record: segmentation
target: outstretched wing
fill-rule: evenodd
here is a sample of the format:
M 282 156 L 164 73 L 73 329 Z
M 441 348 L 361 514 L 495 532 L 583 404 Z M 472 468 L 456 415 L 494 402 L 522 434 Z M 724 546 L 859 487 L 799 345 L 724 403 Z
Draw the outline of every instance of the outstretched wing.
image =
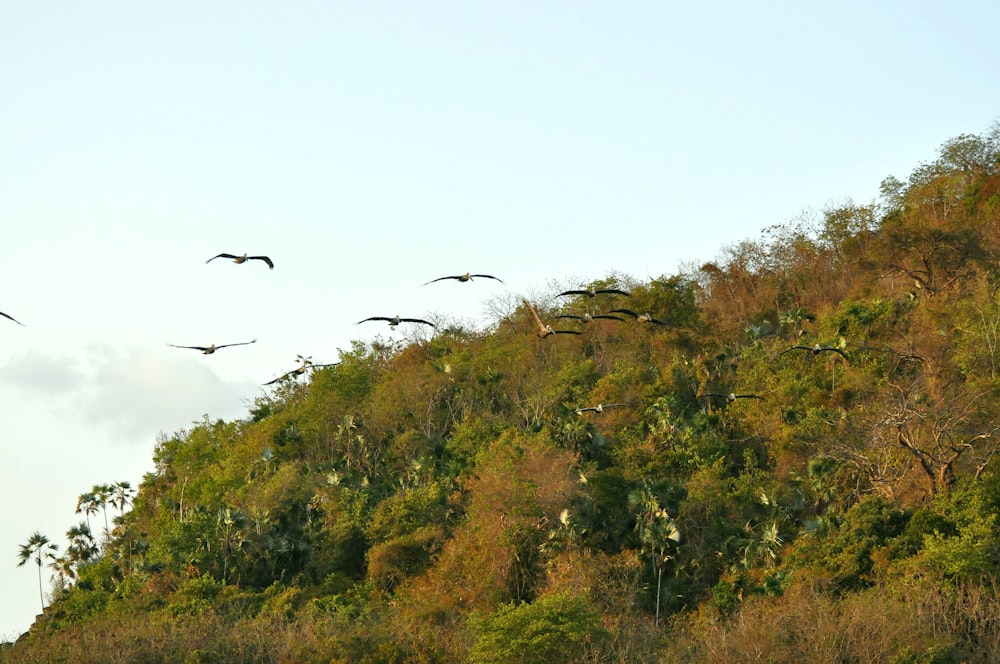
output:
M 370 317 L 362 320 L 355 324 L 360 324 L 365 322 L 374 321 L 380 321 L 393 322 L 394 319 L 392 318 L 380 316 Z
M 779 354 L 779 356 L 783 355 L 794 350 L 802 350 L 811 351 L 815 350 L 812 347 L 800 345 L 796 345 L 786 349 Z
M 501 283 L 504 283 L 503 280 L 495 276 L 486 274 L 472 274 L 471 277 L 476 278 L 486 278 L 495 280 Z
M 599 294 L 615 294 L 627 296 L 631 297 L 631 293 L 620 289 L 614 288 L 607 288 L 603 289 L 597 289 L 595 292 Z
M 14 318 L 6 313 L 0 312 L 0 316 L 2 316 L 18 324 L 19 325 L 24 326 L 24 324 Z
M 249 256 L 248 259 L 259 260 L 263 261 L 268 265 L 269 269 L 273 269 L 274 267 L 273 261 L 267 256 Z
M 227 253 L 221 253 L 207 260 L 206 263 L 210 262 L 216 258 L 220 258 L 235 259 L 240 257 L 238 256 Z
M 445 276 L 431 280 L 422 285 L 426 285 L 437 282 L 450 279 L 461 280 L 462 277 L 458 275 L 451 276 Z
M 431 327 L 437 327 L 432 323 L 423 319 L 409 318 L 399 318 L 400 322 L 404 322 L 417 323 L 427 325 Z
M 277 383 L 286 379 L 290 377 L 298 372 L 298 370 L 292 370 L 274 379 L 263 384 L 264 385 L 271 385 Z
M 568 334 L 581 335 L 582 332 L 575 330 L 570 330 L 566 329 L 564 330 L 552 330 L 551 333 L 554 334 Z
M 842 356 L 845 360 L 849 361 L 850 359 L 846 351 L 836 347 L 821 347 L 818 352 L 828 351 L 831 352 L 835 352 Z
M 207 347 L 189 346 L 169 344 L 168 342 L 167 346 L 178 348 L 189 349 L 193 349 L 198 350 L 204 352 L 209 348 Z
M 640 314 L 632 310 L 628 309 L 612 309 L 609 313 L 620 313 L 625 314 L 634 318 L 639 318 Z
M 556 297 L 572 295 L 584 295 L 589 296 L 591 295 L 590 291 L 577 289 L 564 291 L 556 295 Z
M 240 342 L 220 345 L 216 346 L 216 350 L 227 347 L 245 345 L 256 343 L 257 339 L 252 340 L 247 342 Z

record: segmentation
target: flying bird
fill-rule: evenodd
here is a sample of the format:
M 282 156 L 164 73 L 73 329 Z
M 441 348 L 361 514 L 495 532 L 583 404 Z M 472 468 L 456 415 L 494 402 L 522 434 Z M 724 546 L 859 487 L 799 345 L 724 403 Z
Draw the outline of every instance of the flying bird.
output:
M 556 315 L 555 318 L 566 318 L 579 320 L 584 323 L 590 323 L 597 319 L 605 319 L 623 321 L 623 318 L 610 314 L 591 314 L 587 313 L 582 315 L 570 314 L 564 314 Z
M 578 335 L 582 332 L 575 330 L 554 330 L 551 326 L 544 323 L 535 309 L 530 304 L 527 300 L 523 300 L 523 302 L 531 314 L 538 330 L 537 335 L 543 339 L 553 334 L 574 334 Z
M 849 356 L 844 350 L 838 347 L 830 346 L 821 346 L 818 342 L 812 346 L 799 345 L 793 346 L 779 353 L 779 356 L 783 355 L 788 352 L 795 350 L 802 350 L 809 351 L 814 356 L 815 356 L 822 352 L 835 352 L 842 356 L 845 360 L 849 361 Z
M 615 294 L 627 296 L 631 296 L 631 293 L 617 288 L 598 288 L 592 287 L 588 289 L 579 289 L 569 290 L 559 293 L 556 297 L 571 295 L 580 295 L 594 297 L 599 294 Z
M 203 354 L 208 355 L 212 354 L 222 348 L 233 346 L 247 345 L 256 343 L 256 339 L 250 340 L 252 341 L 218 345 L 213 344 L 207 347 L 195 346 L 187 346 L 168 344 L 167 345 L 172 347 L 179 348 L 193 349 L 201 351 Z
M 503 284 L 503 280 L 495 276 L 486 274 L 470 274 L 468 272 L 462 275 L 445 276 L 426 282 L 424 285 L 444 280 L 452 279 L 462 283 L 467 282 L 475 278 L 486 278 L 495 280 Z
M 263 384 L 264 385 L 270 385 L 294 377 L 304 374 L 307 370 L 338 365 L 339 363 L 315 364 L 310 360 L 299 356 L 300 362 L 300 366 L 274 379 Z
M 616 407 L 626 406 L 626 404 L 618 403 L 611 403 L 609 404 L 599 404 L 595 406 L 578 408 L 574 412 L 579 415 L 584 412 L 590 411 L 594 412 L 601 413 L 607 408 Z
M 393 317 L 370 317 L 359 321 L 355 324 L 359 324 L 370 321 L 385 321 L 389 323 L 390 327 L 394 328 L 398 325 L 403 322 L 417 323 L 427 325 L 431 327 L 437 327 L 432 323 L 423 319 L 409 318 L 402 318 L 398 315 Z
M 732 403 L 738 399 L 752 398 L 753 399 L 765 400 L 765 398 L 761 396 L 753 394 L 742 394 L 730 393 L 726 394 L 718 393 L 704 393 L 706 394 L 697 395 L 696 398 L 709 397 L 715 397 L 725 399 L 726 403 Z
M 24 326 L 24 324 L 14 318 L 6 313 L 0 312 L 0 316 L 2 316 L 18 324 L 19 325 Z
M 630 309 L 612 309 L 610 313 L 622 313 L 632 317 L 641 322 L 647 322 L 659 325 L 666 325 L 668 324 L 664 321 L 653 317 L 647 313 L 640 314 Z
M 248 256 L 245 252 L 243 255 L 239 256 L 227 253 L 221 253 L 205 261 L 208 263 L 217 258 L 224 258 L 231 259 L 234 263 L 239 264 L 245 263 L 249 260 L 260 260 L 266 263 L 270 270 L 274 268 L 273 261 L 267 256 Z

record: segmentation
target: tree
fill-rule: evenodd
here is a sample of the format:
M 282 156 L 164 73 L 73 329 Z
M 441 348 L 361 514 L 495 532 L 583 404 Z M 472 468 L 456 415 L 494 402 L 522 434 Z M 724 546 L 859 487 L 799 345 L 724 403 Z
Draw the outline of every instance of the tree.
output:
M 638 489 L 629 494 L 628 501 L 636 511 L 636 529 L 643 545 L 647 546 L 657 574 L 656 615 L 655 620 L 658 624 L 660 605 L 662 574 L 665 563 L 672 557 L 666 553 L 669 546 L 677 544 L 681 540 L 680 532 L 667 510 L 660 505 L 659 499 L 652 485 L 647 481 Z
M 56 556 L 55 553 L 58 549 L 58 545 L 50 542 L 47 537 L 36 530 L 30 537 L 26 544 L 20 545 L 19 557 L 18 567 L 22 566 L 29 560 L 34 559 L 36 563 L 38 570 L 39 596 L 43 611 L 44 609 L 44 598 L 42 589 L 41 570 L 43 564 L 43 560 L 55 560 Z

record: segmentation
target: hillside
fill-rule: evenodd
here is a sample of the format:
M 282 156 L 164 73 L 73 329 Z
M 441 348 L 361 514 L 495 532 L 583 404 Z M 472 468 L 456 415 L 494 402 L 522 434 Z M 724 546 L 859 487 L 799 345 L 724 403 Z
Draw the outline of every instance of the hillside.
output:
M 769 661 L 988 662 L 1000 660 L 1000 603 L 997 596 L 1000 416 L 1000 133 L 952 138 L 905 182 L 886 180 L 876 205 L 845 204 L 722 250 L 718 260 L 646 282 L 611 274 L 587 286 L 629 292 L 561 295 L 526 303 L 513 296 L 485 331 L 448 327 L 401 342 L 354 343 L 337 365 L 288 376 L 239 421 L 204 421 L 157 442 L 154 468 L 134 493 L 122 482 L 81 496 L 82 523 L 69 532 L 70 546 L 22 552 L 29 567 L 39 559 L 56 580 L 51 606 L 17 645 L 0 652 L 0 661 L 253 662 L 733 662 L 768 653 Z M 544 325 L 579 334 L 540 334 Z

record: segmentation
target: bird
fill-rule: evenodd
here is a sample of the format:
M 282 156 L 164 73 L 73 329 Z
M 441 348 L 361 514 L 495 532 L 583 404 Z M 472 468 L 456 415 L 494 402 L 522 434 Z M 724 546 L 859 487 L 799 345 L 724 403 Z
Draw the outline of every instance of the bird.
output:
M 606 319 L 622 321 L 625 319 L 611 314 L 591 314 L 587 313 L 582 315 L 570 314 L 564 314 L 556 315 L 555 318 L 566 318 L 579 320 L 585 323 L 589 323 L 596 319 Z
M 599 294 L 615 294 L 627 296 L 631 296 L 631 293 L 617 288 L 598 288 L 592 287 L 588 289 L 576 289 L 564 291 L 558 294 L 556 297 L 571 295 L 582 295 L 591 297 L 595 297 Z
M 179 348 L 193 349 L 201 351 L 203 354 L 208 355 L 212 354 L 222 348 L 233 346 L 246 345 L 256 343 L 257 339 L 246 342 L 241 342 L 229 344 L 217 345 L 213 344 L 207 347 L 197 346 L 187 346 L 168 344 L 167 345 L 172 347 Z
M 574 334 L 578 335 L 582 332 L 575 330 L 556 330 L 543 322 L 535 309 L 530 304 L 527 300 L 523 300 L 523 302 L 531 314 L 535 322 L 538 329 L 537 335 L 543 339 L 553 334 Z
M 718 393 L 704 393 L 706 394 L 697 395 L 696 398 L 711 397 L 723 398 L 728 403 L 732 403 L 738 399 L 749 398 L 762 400 L 766 399 L 761 396 L 753 394 L 742 394 L 730 393 L 726 394 Z
M 2 316 L 18 324 L 19 325 L 24 326 L 24 324 L 17 320 L 13 317 L 3 312 L 0 312 L 0 316 Z
M 599 404 L 595 406 L 589 407 L 583 407 L 575 409 L 575 413 L 579 415 L 584 412 L 591 411 L 601 413 L 607 408 L 616 407 L 626 406 L 626 404 L 618 403 L 612 403 L 608 404 Z
M 234 263 L 239 264 L 245 263 L 249 260 L 260 260 L 266 263 L 270 270 L 274 268 L 273 261 L 267 256 L 248 256 L 245 252 L 243 255 L 239 256 L 227 253 L 221 253 L 205 261 L 208 263 L 217 258 L 224 258 L 231 259 Z
M 503 284 L 503 280 L 495 276 L 486 274 L 470 274 L 468 272 L 462 275 L 445 276 L 426 282 L 424 285 L 444 280 L 452 279 L 462 283 L 469 281 L 475 278 L 486 278 L 495 280 Z
M 641 314 L 629 309 L 612 309 L 610 313 L 622 313 L 632 317 L 641 322 L 647 322 L 659 325 L 667 325 L 666 322 L 652 317 L 650 314 L 646 313 Z
M 274 379 L 263 384 L 264 385 L 270 385 L 282 381 L 291 377 L 296 377 L 303 374 L 310 369 L 333 366 L 340 364 L 340 363 L 315 364 L 310 360 L 299 355 L 300 366 Z
M 831 346 L 822 346 L 818 343 L 812 346 L 798 345 L 793 346 L 779 353 L 779 356 L 783 355 L 788 352 L 795 350 L 802 350 L 809 351 L 814 356 L 815 356 L 824 351 L 839 353 L 846 361 L 850 359 L 847 353 L 842 348 Z
M 383 317 L 379 316 L 366 318 L 355 324 L 359 324 L 370 321 L 385 321 L 389 323 L 390 327 L 394 328 L 398 325 L 403 322 L 417 323 L 427 325 L 433 328 L 436 327 L 433 323 L 422 319 L 410 318 L 403 318 L 397 315 L 393 317 Z

